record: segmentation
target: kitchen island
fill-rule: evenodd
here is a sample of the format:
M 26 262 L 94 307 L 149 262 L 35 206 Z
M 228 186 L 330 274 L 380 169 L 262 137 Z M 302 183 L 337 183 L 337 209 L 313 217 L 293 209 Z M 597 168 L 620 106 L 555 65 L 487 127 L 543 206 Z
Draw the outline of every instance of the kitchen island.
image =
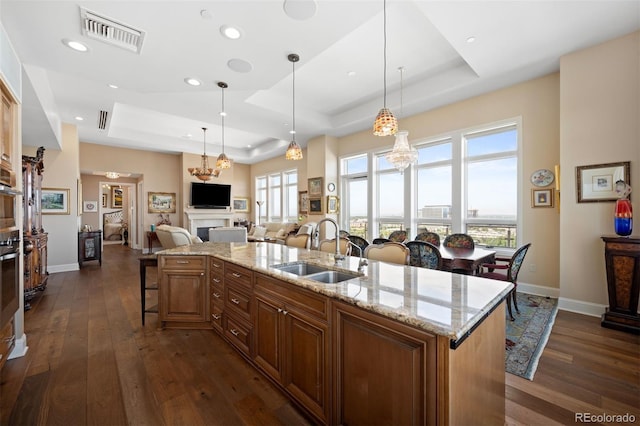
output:
M 328 424 L 504 424 L 504 356 L 505 322 L 504 299 L 511 289 L 512 284 L 464 275 L 372 261 L 358 273 L 358 257 L 348 257 L 336 266 L 332 254 L 266 243 L 203 243 L 158 252 L 159 284 L 159 326 L 170 328 L 212 328 L 253 365 L 278 386 L 316 422 Z

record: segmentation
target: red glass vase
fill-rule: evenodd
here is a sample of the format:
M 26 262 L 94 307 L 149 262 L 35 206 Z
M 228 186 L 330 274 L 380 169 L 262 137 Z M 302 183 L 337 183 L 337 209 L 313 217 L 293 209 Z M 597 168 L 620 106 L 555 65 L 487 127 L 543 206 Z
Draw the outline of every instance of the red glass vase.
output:
M 633 218 L 632 207 L 631 202 L 627 199 L 618 199 L 616 202 L 614 218 L 614 229 L 616 234 L 620 236 L 628 236 L 632 234 L 633 221 L 632 216 Z

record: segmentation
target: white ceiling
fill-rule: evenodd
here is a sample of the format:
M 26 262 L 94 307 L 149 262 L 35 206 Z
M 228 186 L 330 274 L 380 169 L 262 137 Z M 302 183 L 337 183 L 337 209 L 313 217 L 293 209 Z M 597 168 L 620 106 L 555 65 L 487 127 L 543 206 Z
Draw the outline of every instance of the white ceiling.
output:
M 324 134 L 340 136 L 370 128 L 383 102 L 383 0 L 300 0 L 134 1 L 62 1 L 0 0 L 0 18 L 24 67 L 23 144 L 60 149 L 50 123 L 77 123 L 81 142 L 173 153 L 203 153 L 202 127 L 207 127 L 207 154 L 214 156 L 221 151 L 221 90 L 216 83 L 223 80 L 230 86 L 225 91 L 225 151 L 235 162 L 250 163 L 284 154 L 292 119 L 292 66 L 286 55 L 297 52 L 301 59 L 296 65 L 296 139 L 303 147 L 311 137 Z M 560 56 L 640 29 L 640 1 L 431 1 L 387 0 L 387 107 L 400 115 L 400 67 L 404 67 L 403 115 L 410 115 L 559 70 Z M 140 55 L 82 35 L 81 7 L 146 32 Z M 238 40 L 226 40 L 219 31 L 222 24 L 240 27 L 243 36 Z M 73 52 L 60 41 L 65 38 L 81 41 L 90 48 L 86 53 Z M 233 72 L 227 63 L 235 58 L 250 62 L 251 72 Z M 99 131 L 97 122 L 100 109 L 108 112 L 107 128 Z M 198 87 L 187 86 L 183 79 L 194 76 L 204 83 Z M 473 44 L 466 41 L 471 35 L 477 39 Z

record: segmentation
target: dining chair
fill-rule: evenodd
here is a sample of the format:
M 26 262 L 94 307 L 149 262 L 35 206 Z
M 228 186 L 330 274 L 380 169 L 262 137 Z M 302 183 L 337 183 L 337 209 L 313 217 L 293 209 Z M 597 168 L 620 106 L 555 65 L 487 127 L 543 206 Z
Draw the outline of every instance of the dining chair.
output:
M 445 247 L 458 248 L 464 248 L 471 249 L 475 248 L 474 241 L 472 237 L 466 234 L 460 233 L 455 233 L 457 234 L 452 234 L 445 237 L 443 244 Z
M 507 305 L 510 318 L 513 322 L 514 318 L 512 311 L 512 304 L 518 314 L 517 298 L 516 294 L 518 274 L 531 243 L 527 243 L 517 249 L 514 253 L 511 258 L 506 258 L 496 257 L 495 261 L 500 263 L 488 263 L 482 264 L 483 271 L 479 274 L 480 277 L 488 278 L 503 281 L 509 281 L 515 286 L 507 296 Z M 502 270 L 507 272 L 505 273 L 497 272 L 494 270 Z M 488 271 L 484 271 L 485 267 Z
M 291 247 L 305 248 L 309 248 L 308 246 L 310 239 L 310 234 L 297 234 L 295 235 L 288 235 L 285 239 L 284 244 Z
M 349 235 L 348 239 L 362 250 L 362 254 L 364 251 L 369 244 L 369 242 L 365 239 L 359 236 L 355 235 Z
M 350 235 L 349 231 L 341 230 L 339 232 L 339 237 L 342 238 L 348 238 Z
M 325 239 L 320 241 L 318 245 L 318 250 L 321 251 L 331 253 L 335 253 L 336 249 L 336 238 L 332 239 Z M 350 255 L 351 251 L 351 247 L 347 238 L 340 238 L 339 245 L 339 249 L 341 254 L 346 255 Z
M 442 269 L 442 259 L 441 254 L 437 246 L 425 241 L 410 241 L 404 244 L 409 250 L 409 265 L 412 266 L 421 267 L 431 269 Z
M 364 254 L 365 257 L 369 259 L 393 263 L 407 265 L 409 256 L 409 249 L 404 244 L 395 242 L 385 242 L 381 244 L 372 244 L 366 247 Z
M 389 240 L 393 242 L 404 243 L 407 239 L 407 232 L 403 230 L 397 230 L 392 232 L 389 236 Z
M 387 238 L 378 237 L 373 239 L 372 244 L 382 244 L 387 242 L 391 242 L 391 240 Z
M 440 246 L 440 238 L 438 234 L 434 232 L 426 231 L 427 232 L 422 232 L 416 235 L 414 241 L 425 241 L 430 243 L 438 247 Z

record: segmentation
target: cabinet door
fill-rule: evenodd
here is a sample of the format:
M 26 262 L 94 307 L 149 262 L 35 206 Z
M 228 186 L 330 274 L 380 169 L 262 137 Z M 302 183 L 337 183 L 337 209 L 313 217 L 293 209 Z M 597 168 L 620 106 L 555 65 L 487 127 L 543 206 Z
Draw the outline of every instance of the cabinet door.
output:
M 204 271 L 189 271 L 169 270 L 165 269 L 162 278 L 161 313 L 160 320 L 167 321 L 205 322 L 209 321 L 209 301 Z
M 333 347 L 335 364 L 334 381 L 335 424 L 436 424 L 436 336 L 342 303 L 334 303 L 334 324 Z
M 13 113 L 13 104 L 5 94 L 0 89 L 0 93 L 2 98 L 0 108 L 0 160 L 5 165 L 12 169 L 13 130 L 13 124 L 14 120 Z
M 329 383 L 328 370 L 330 359 L 328 348 L 328 330 L 327 326 L 295 311 L 287 311 L 285 306 L 284 317 L 285 362 L 283 385 L 287 391 L 324 422 L 327 422 L 328 416 Z
M 267 373 L 271 377 L 279 383 L 282 383 L 282 352 L 283 352 L 281 339 L 283 326 L 282 303 L 260 294 L 256 294 L 255 299 L 255 315 L 254 322 L 255 344 L 255 363 Z

